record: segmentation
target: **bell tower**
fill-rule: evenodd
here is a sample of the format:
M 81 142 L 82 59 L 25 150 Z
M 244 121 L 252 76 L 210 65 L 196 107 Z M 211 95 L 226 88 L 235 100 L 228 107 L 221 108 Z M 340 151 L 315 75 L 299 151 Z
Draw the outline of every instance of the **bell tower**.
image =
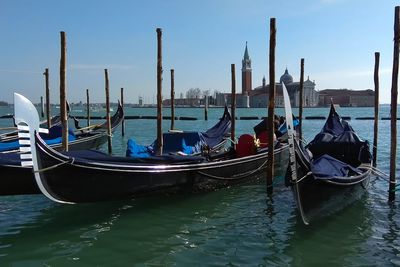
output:
M 242 62 L 242 94 L 250 95 L 249 94 L 249 93 L 252 89 L 252 77 L 251 60 L 249 56 L 247 45 L 247 41 L 246 40 L 246 44 L 244 56 Z

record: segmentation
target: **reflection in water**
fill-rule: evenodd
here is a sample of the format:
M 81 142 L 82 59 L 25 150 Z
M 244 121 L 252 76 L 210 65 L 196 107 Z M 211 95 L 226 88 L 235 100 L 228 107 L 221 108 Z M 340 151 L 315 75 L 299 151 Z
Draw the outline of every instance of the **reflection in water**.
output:
M 360 245 L 371 233 L 370 211 L 366 204 L 368 197 L 365 195 L 361 200 L 335 214 L 334 216 L 323 218 L 307 226 L 303 225 L 300 221 L 292 226 L 293 235 L 289 241 L 289 244 L 284 254 L 291 255 L 292 260 L 291 265 L 296 266 L 313 266 L 324 261 L 324 264 L 335 266 L 351 266 L 353 262 L 359 265 L 368 264 L 369 260 L 363 257 L 358 258 L 354 261 L 354 256 L 360 255 Z

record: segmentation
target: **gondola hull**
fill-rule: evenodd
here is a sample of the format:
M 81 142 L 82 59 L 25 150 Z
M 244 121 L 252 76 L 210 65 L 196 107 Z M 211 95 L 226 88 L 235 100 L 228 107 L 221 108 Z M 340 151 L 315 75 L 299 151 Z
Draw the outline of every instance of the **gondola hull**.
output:
M 22 167 L 18 154 L 14 152 L 5 152 L 0 154 L 0 171 L 1 175 L 0 182 L 0 196 L 11 195 L 39 194 L 41 193 L 34 178 L 32 171 L 32 167 Z M 97 127 L 98 129 L 91 131 L 81 132 L 78 134 L 76 139 L 69 142 L 69 151 L 73 151 L 91 149 L 98 149 L 108 140 L 108 136 L 106 132 L 103 128 L 104 124 Z M 113 131 L 118 127 L 124 117 L 122 107 L 119 106 L 111 121 Z M 62 151 L 62 144 L 55 144 L 50 146 L 57 151 Z
M 37 149 L 39 160 L 39 169 L 50 169 L 40 173 L 40 179 L 49 194 L 57 200 L 76 203 L 101 201 L 126 198 L 132 198 L 152 194 L 181 192 L 206 191 L 229 185 L 250 181 L 257 178 L 256 174 L 261 172 L 266 168 L 267 152 L 242 158 L 225 159 L 212 162 L 173 164 L 124 164 L 105 161 L 101 162 L 86 162 L 59 154 L 38 142 Z M 275 151 L 275 160 L 276 175 L 283 175 L 287 168 L 288 158 L 287 145 Z
M 300 201 L 302 206 L 303 214 L 307 222 L 315 221 L 329 216 L 345 208 L 361 198 L 365 193 L 369 185 L 371 171 L 366 171 L 365 173 L 359 176 L 357 180 L 352 183 L 339 185 L 331 183 L 328 181 L 314 179 L 313 175 L 309 175 L 298 183 L 298 190 L 300 194 Z
M 0 164 L 0 171 L 1 175 L 0 184 L 0 196 L 9 195 L 41 194 L 41 193 L 35 181 L 32 171 L 32 167 L 22 167 L 17 157 L 16 158 L 14 164 Z M 72 151 L 76 150 L 93 149 L 97 149 L 107 141 L 107 134 L 103 133 L 96 134 L 98 135 L 87 136 L 86 138 L 80 139 L 74 141 L 69 144 L 69 150 Z M 61 151 L 61 145 L 55 145 L 54 147 L 57 151 Z

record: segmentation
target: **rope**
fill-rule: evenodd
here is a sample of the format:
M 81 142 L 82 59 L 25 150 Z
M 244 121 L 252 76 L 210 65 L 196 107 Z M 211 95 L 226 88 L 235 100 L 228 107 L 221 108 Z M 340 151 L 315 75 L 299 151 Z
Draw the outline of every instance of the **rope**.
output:
M 197 173 L 206 177 L 209 178 L 217 180 L 228 180 L 226 181 L 233 180 L 237 180 L 242 179 L 251 175 L 261 170 L 265 165 L 268 161 L 268 159 L 266 159 L 259 167 L 254 170 L 244 173 L 240 175 L 229 177 L 225 177 L 208 174 L 201 171 L 198 171 Z
M 73 164 L 73 163 L 75 159 L 73 157 L 72 160 L 63 161 L 59 163 L 42 169 L 36 171 L 32 171 L 35 173 L 39 173 L 54 169 L 65 164 Z

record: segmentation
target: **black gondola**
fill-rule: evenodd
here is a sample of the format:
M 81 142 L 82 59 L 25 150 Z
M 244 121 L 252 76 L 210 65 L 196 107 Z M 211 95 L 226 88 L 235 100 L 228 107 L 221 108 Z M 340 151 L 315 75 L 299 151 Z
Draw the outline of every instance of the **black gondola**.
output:
M 347 121 L 344 120 L 338 115 L 332 103 L 329 115 L 320 133 L 317 134 L 312 141 L 305 146 L 297 141 L 294 142 L 295 155 L 297 166 L 297 174 L 300 178 L 293 179 L 289 182 L 293 187 L 299 210 L 304 223 L 307 224 L 311 221 L 330 215 L 342 209 L 361 197 L 367 187 L 368 187 L 371 173 L 371 157 L 368 141 L 361 140 Z
M 34 179 L 31 166 L 21 166 L 20 153 L 14 152 L 0 153 L 0 173 L 2 174 L 0 180 L 0 195 L 11 195 L 34 194 L 39 194 L 41 193 Z M 98 148 L 107 141 L 108 135 L 106 129 L 106 122 L 105 122 L 90 129 L 84 129 L 80 130 L 74 134 L 74 140 L 69 141 L 69 151 L 88 149 L 94 149 Z M 110 120 L 112 132 L 118 127 L 124 117 L 122 106 L 120 104 L 117 110 Z M 52 148 L 56 150 L 61 150 L 61 138 L 57 138 L 60 140 L 51 145 Z M 56 125 L 57 129 L 61 131 L 60 126 Z
M 31 125 L 38 125 L 37 118 L 25 118 L 27 111 L 16 110 L 16 114 L 20 114 L 18 118 L 18 124 L 29 124 L 33 131 L 29 131 L 30 139 L 35 141 L 30 144 L 32 159 L 27 159 L 28 164 L 33 164 L 36 182 L 44 195 L 55 202 L 70 203 L 91 202 L 134 197 L 163 192 L 210 190 L 220 187 L 258 178 L 256 174 L 266 167 L 268 153 L 266 148 L 256 154 L 242 157 L 238 157 L 230 150 L 217 154 L 212 153 L 207 156 L 195 156 L 167 155 L 155 157 L 139 158 L 116 157 L 95 151 L 80 151 L 65 153 L 60 153 L 47 146 L 36 133 L 38 129 Z M 288 156 L 287 145 L 282 145 L 275 149 L 275 166 L 276 172 L 282 174 L 286 170 Z M 15 94 L 15 104 L 17 108 L 28 107 L 29 100 L 20 95 Z

